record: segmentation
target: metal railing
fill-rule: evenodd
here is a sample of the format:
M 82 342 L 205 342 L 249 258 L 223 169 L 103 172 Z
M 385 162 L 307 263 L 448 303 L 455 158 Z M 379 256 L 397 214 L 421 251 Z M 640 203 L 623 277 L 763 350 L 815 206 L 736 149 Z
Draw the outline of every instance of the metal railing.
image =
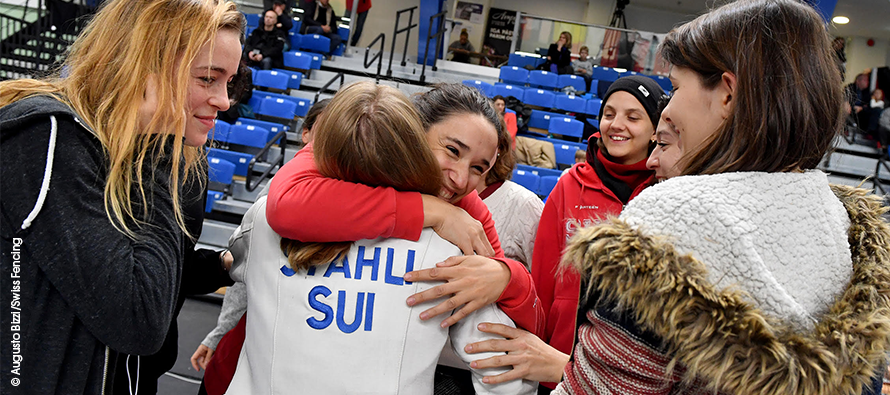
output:
M 392 64 L 396 42 L 398 35 L 404 32 L 405 34 L 404 48 L 402 54 L 401 66 L 404 67 L 407 65 L 406 59 L 411 29 L 418 26 L 418 24 L 413 23 L 414 11 L 419 8 L 417 6 L 412 7 L 397 11 L 396 16 L 393 34 L 388 68 L 386 76 L 391 78 L 392 74 Z M 398 28 L 401 15 L 406 12 L 409 12 L 408 22 L 408 26 L 401 29 Z
M 434 33 L 430 32 L 427 37 L 423 60 L 422 71 L 419 80 L 421 83 L 425 83 L 425 73 L 426 65 L 429 54 L 430 39 L 436 38 L 436 47 L 434 50 L 432 69 L 433 71 L 437 71 L 436 62 L 440 50 L 442 45 L 442 40 L 444 36 L 444 24 L 446 11 L 430 16 L 430 22 L 429 26 L 432 27 L 435 19 L 439 17 L 438 30 Z
M 890 159 L 890 156 L 884 155 L 878 159 L 875 170 L 872 180 L 875 191 L 880 191 L 881 195 L 886 195 L 888 190 L 882 182 L 880 176 L 881 167 L 890 172 L 890 165 L 887 160 Z M 890 176 L 886 177 L 890 179 Z
M 320 96 L 324 91 L 338 79 L 340 80 L 340 87 L 342 87 L 344 83 L 345 77 L 343 72 L 339 72 L 330 80 L 323 86 L 319 89 L 314 98 L 313 103 L 317 103 Z
M 364 68 L 366 69 L 370 66 L 377 60 L 377 71 L 375 77 L 375 82 L 379 82 L 382 68 L 382 63 L 383 53 L 385 46 L 385 33 L 380 33 L 368 46 L 365 51 L 364 62 Z M 376 55 L 372 57 L 370 61 L 368 59 L 368 55 L 371 47 L 373 47 L 380 40 L 380 50 Z
M 249 192 L 253 192 L 259 185 L 262 181 L 269 177 L 269 176 L 275 168 L 283 166 L 286 154 L 287 140 L 287 128 L 277 133 L 249 162 L 245 184 L 245 189 Z M 277 141 L 280 148 L 280 153 L 279 158 L 270 164 L 260 177 L 256 178 L 256 183 L 252 183 L 253 168 L 258 159 L 265 156 L 272 148 Z

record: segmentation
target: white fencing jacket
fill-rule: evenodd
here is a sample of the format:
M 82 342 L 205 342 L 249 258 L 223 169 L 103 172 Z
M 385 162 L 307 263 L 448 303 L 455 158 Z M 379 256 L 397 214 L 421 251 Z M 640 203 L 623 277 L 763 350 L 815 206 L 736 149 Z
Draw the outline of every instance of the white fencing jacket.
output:
M 232 279 L 246 283 L 248 295 L 248 315 L 245 341 L 228 394 L 432 394 L 435 368 L 446 341 L 451 338 L 455 351 L 466 363 L 498 354 L 490 353 L 468 355 L 462 350 L 466 344 L 494 337 L 475 329 L 479 322 L 495 322 L 514 326 L 512 320 L 493 304 L 478 310 L 450 328 L 440 328 L 441 317 L 425 321 L 419 319 L 419 313 L 437 304 L 440 300 L 408 307 L 405 300 L 411 295 L 433 287 L 437 283 L 405 282 L 402 277 L 408 271 L 429 268 L 451 256 L 460 254 L 459 249 L 438 236 L 431 229 L 424 229 L 418 242 L 396 239 L 363 240 L 354 243 L 346 258 L 303 272 L 293 272 L 279 246 L 280 238 L 268 225 L 265 217 L 266 200 L 263 196 L 250 208 L 229 244 L 235 259 L 231 274 Z M 533 394 L 536 383 L 518 380 L 498 385 L 488 385 L 481 382 L 483 376 L 504 373 L 507 369 L 473 370 L 473 380 L 476 392 L 482 394 Z

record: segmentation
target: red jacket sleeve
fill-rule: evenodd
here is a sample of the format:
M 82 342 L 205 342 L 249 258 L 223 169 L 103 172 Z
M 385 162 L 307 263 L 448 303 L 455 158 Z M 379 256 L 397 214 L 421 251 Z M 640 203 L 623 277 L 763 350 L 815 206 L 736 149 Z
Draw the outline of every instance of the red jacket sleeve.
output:
M 399 192 L 392 188 L 374 187 L 324 177 L 316 168 L 310 143 L 297 153 L 295 157 L 281 168 L 273 178 L 267 200 L 266 217 L 271 228 L 281 236 L 307 242 L 351 241 L 383 237 L 418 241 L 423 225 L 423 209 L 421 195 L 416 192 Z
M 531 274 L 539 296 L 545 317 L 549 317 L 551 308 L 555 297 L 555 272 L 558 267 L 561 254 L 565 241 L 565 233 L 560 223 L 562 216 L 561 212 L 564 205 L 562 189 L 560 181 L 551 193 L 544 207 L 537 231 L 533 253 Z M 546 330 L 541 339 L 549 344 L 552 334 L 552 330 Z
M 498 300 L 497 304 L 514 322 L 517 326 L 535 334 L 541 336 L 544 330 L 545 316 L 530 273 L 522 263 L 505 257 L 498 238 L 490 211 L 474 190 L 470 195 L 461 200 L 458 205 L 474 218 L 482 223 L 487 236 L 495 252 L 495 259 L 507 265 L 511 272 L 511 279 Z

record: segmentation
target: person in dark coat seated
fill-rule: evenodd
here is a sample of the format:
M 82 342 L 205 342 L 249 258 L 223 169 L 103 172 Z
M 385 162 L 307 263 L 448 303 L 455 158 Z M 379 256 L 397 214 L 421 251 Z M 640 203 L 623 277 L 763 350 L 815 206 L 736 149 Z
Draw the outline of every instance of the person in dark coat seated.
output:
M 248 38 L 244 48 L 244 52 L 250 66 L 267 70 L 274 68 L 279 68 L 283 66 L 283 53 L 286 40 L 285 35 L 282 30 L 276 27 L 278 20 L 278 16 L 275 11 L 270 9 L 264 13 L 263 26 L 254 30 Z

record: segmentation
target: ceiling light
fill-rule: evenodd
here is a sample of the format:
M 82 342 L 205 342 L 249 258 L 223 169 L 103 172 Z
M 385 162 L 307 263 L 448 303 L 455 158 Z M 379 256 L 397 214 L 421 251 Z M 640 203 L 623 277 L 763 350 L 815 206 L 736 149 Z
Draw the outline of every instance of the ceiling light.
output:
M 849 23 L 849 18 L 844 16 L 837 16 L 833 18 L 832 21 L 833 22 L 837 24 L 845 24 Z

